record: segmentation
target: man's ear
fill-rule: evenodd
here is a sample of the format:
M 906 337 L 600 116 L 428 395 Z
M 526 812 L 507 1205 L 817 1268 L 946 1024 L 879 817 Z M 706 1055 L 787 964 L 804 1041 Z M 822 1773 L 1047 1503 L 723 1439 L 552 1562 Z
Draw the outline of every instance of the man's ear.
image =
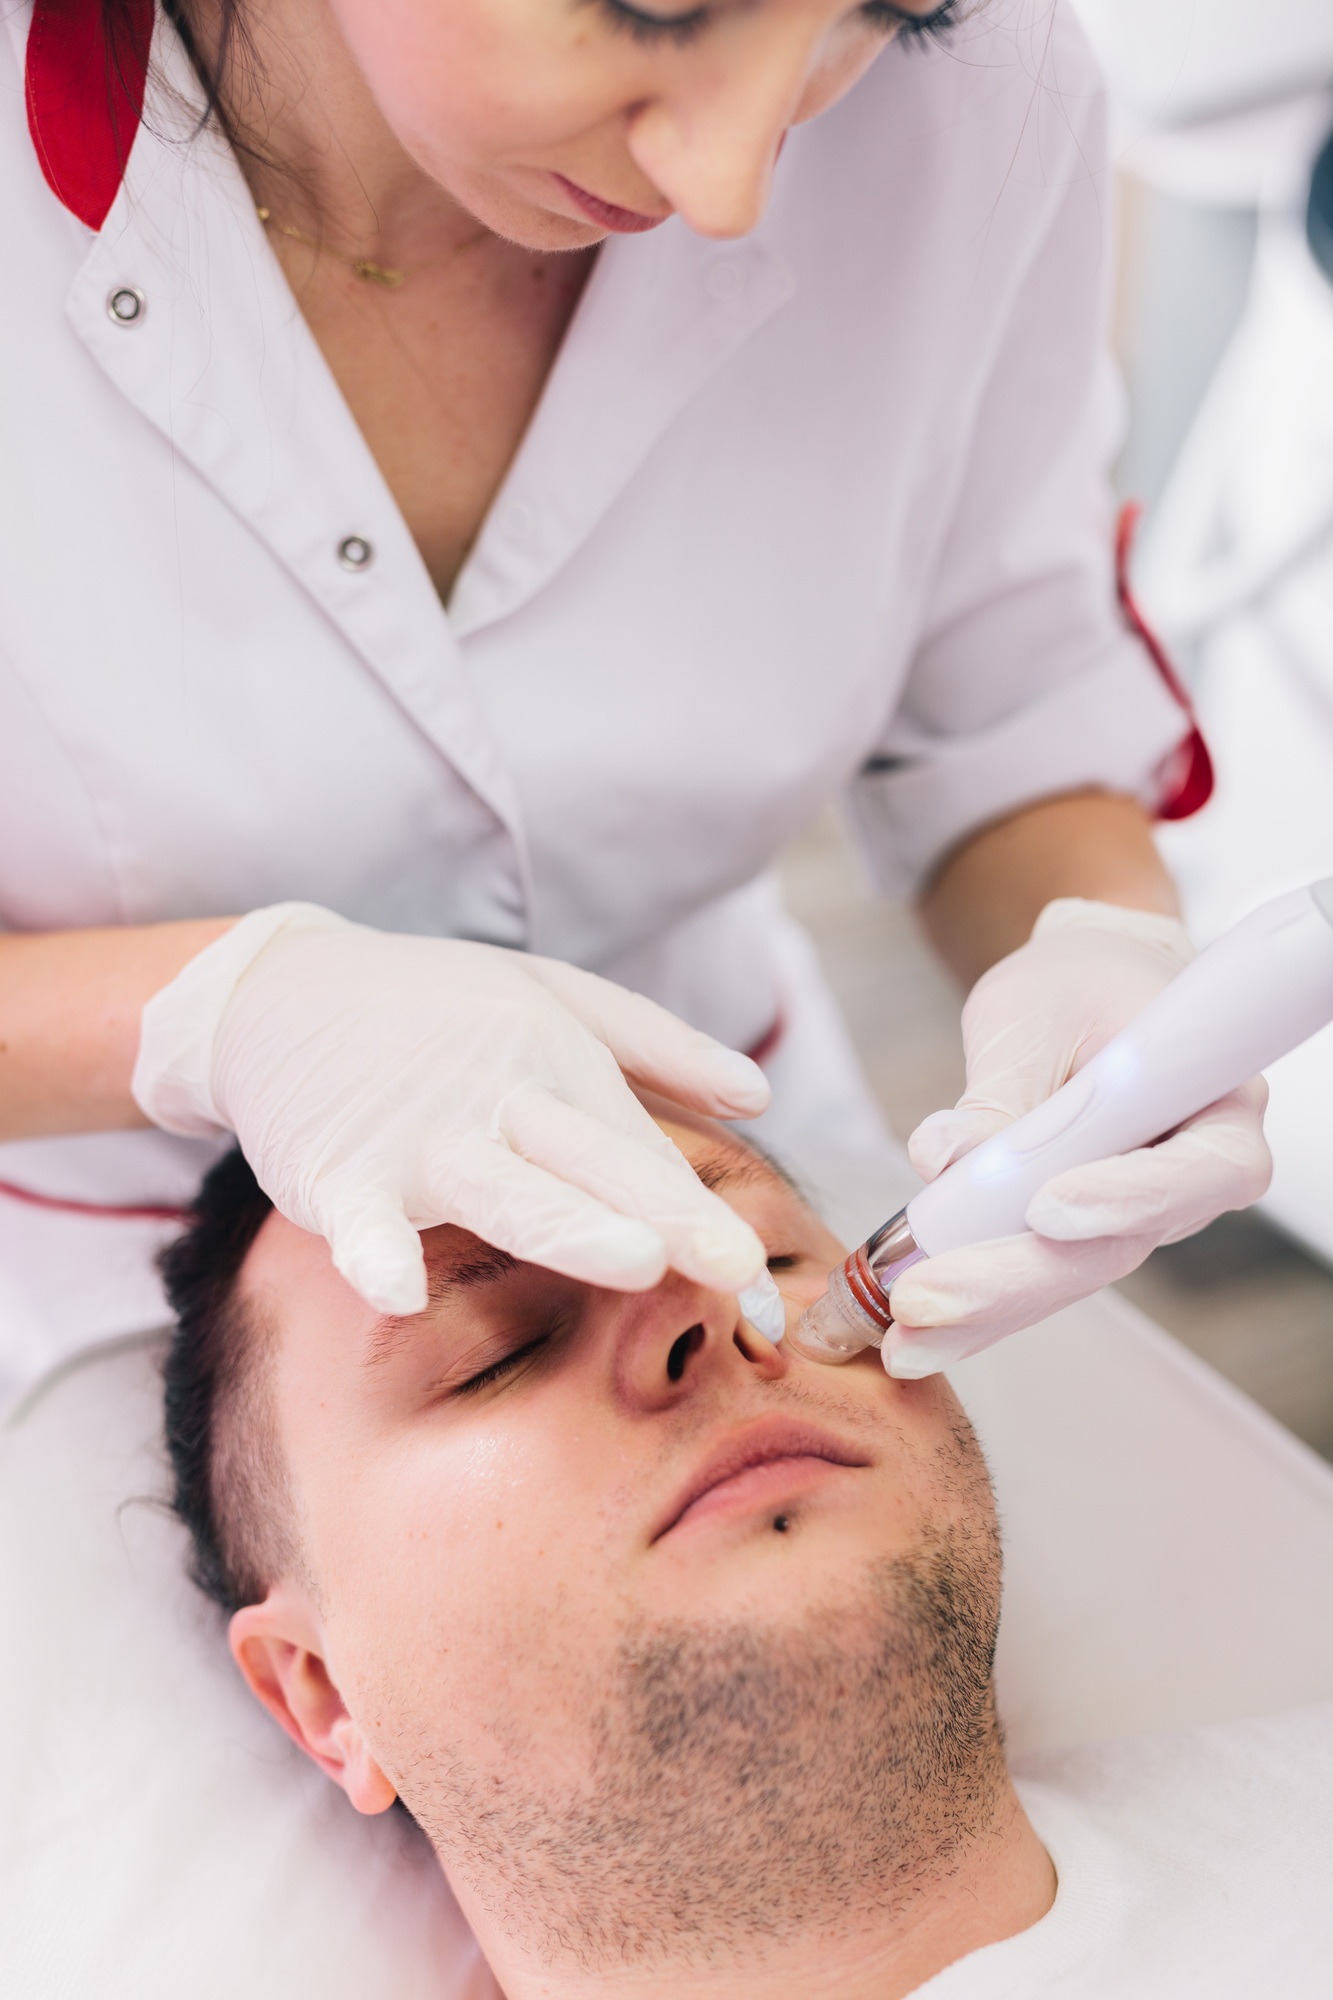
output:
M 275 1586 L 261 1603 L 244 1607 L 230 1619 L 229 1644 L 237 1665 L 253 1693 L 295 1741 L 345 1791 L 356 1810 L 371 1815 L 385 1811 L 396 1799 L 396 1790 L 372 1756 L 360 1728 L 348 1712 L 324 1662 L 317 1622 L 303 1593 L 286 1583 Z

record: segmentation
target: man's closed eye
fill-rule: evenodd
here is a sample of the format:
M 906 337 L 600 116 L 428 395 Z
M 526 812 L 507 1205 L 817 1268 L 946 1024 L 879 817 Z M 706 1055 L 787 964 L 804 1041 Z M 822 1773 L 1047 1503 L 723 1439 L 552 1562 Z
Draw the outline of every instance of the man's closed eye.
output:
M 448 1393 L 453 1396 L 463 1396 L 475 1394 L 510 1373 L 547 1344 L 552 1337 L 550 1331 L 545 1331 L 451 1388 Z

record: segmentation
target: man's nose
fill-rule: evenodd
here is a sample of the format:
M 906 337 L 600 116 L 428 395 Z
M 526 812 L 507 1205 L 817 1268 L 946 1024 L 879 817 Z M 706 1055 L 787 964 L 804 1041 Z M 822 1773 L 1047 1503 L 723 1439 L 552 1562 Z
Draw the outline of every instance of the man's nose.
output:
M 620 1336 L 616 1357 L 616 1388 L 621 1401 L 641 1412 L 659 1411 L 689 1398 L 708 1385 L 745 1380 L 776 1381 L 786 1375 L 789 1365 L 785 1343 L 775 1346 L 742 1318 L 736 1297 L 705 1290 L 673 1273 L 655 1292 L 638 1300 Z
M 794 25 L 786 37 L 737 54 L 735 61 L 699 82 L 687 93 L 646 102 L 631 118 L 627 147 L 639 168 L 696 234 L 730 240 L 755 228 L 767 204 L 774 165 L 785 131 L 797 115 L 818 36 Z

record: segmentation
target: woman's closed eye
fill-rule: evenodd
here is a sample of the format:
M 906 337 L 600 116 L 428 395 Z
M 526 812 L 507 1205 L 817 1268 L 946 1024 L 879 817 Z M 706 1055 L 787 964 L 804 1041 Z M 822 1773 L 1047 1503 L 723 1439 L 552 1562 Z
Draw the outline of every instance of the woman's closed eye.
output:
M 675 15 L 660 15 L 628 4 L 628 0 L 600 0 L 602 12 L 611 25 L 644 42 L 667 42 L 683 45 L 694 39 L 708 23 L 708 7 L 699 6 Z
M 709 26 L 710 10 L 706 4 L 675 14 L 662 14 L 630 4 L 630 0 L 600 0 L 601 10 L 611 25 L 644 42 L 668 42 L 682 47 L 695 39 Z M 866 22 L 886 33 L 896 33 L 901 40 L 914 40 L 942 32 L 954 25 L 959 0 L 943 0 L 943 4 L 924 12 L 886 0 L 864 0 L 857 11 Z
M 865 0 L 860 11 L 866 19 L 886 32 L 896 32 L 899 41 L 912 41 L 943 34 L 957 24 L 958 0 L 948 0 L 924 13 L 901 5 L 891 4 L 891 0 Z

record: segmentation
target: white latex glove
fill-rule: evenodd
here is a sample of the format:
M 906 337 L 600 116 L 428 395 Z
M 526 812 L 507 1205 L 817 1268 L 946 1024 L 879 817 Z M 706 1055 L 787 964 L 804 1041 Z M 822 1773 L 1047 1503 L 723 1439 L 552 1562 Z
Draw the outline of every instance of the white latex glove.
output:
M 428 1296 L 419 1229 L 450 1221 L 517 1256 L 600 1286 L 633 1291 L 656 1284 L 670 1265 L 696 1281 L 726 1291 L 766 1280 L 764 1248 L 750 1227 L 702 1183 L 630 1090 L 627 1075 L 675 1102 L 721 1118 L 755 1115 L 768 1103 L 768 1086 L 759 1067 L 634 993 L 566 964 L 477 943 L 376 932 L 311 905 L 287 904 L 253 912 L 189 963 L 145 1008 L 133 1095 L 152 1122 L 184 1135 L 235 1133 L 263 1189 L 291 1222 L 328 1238 L 337 1269 L 375 1309 L 401 1315 L 423 1310 Z
M 1259 1077 L 1202 1112 L 1154 1146 L 1064 1172 L 1037 1191 L 1025 1212 L 1030 1233 L 943 1253 L 906 1270 L 890 1291 L 895 1322 L 882 1347 L 885 1365 L 895 1377 L 932 1373 L 1128 1274 L 1156 1247 L 1193 1234 L 1225 1210 L 1246 1206 L 1265 1192 L 1272 1162 L 1261 1130 L 1267 1087 Z M 1187 933 L 1174 919 L 1078 899 L 1061 899 L 1045 907 L 1028 943 L 982 975 L 962 1013 L 968 1089 L 953 1110 L 937 1112 L 919 1124 L 908 1144 L 912 1163 L 927 1182 L 984 1139 L 1046 1099 L 1122 1028 L 1194 955 Z

